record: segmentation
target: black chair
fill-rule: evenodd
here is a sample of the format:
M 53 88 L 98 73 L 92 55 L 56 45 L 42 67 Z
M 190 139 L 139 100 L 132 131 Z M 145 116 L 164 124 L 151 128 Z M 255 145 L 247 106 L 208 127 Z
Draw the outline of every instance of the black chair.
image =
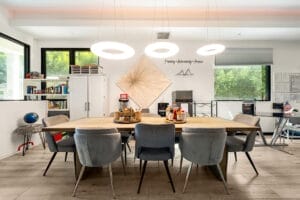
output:
M 163 161 L 170 182 L 172 187 L 173 192 L 175 192 L 175 188 L 169 171 L 168 164 L 168 159 L 173 159 L 174 155 L 175 128 L 174 124 L 145 124 L 141 123 L 136 125 L 135 130 L 135 137 L 136 141 L 135 152 L 135 157 L 139 159 L 144 162 L 137 193 L 140 193 L 140 191 L 146 169 L 147 163 L 149 161 Z

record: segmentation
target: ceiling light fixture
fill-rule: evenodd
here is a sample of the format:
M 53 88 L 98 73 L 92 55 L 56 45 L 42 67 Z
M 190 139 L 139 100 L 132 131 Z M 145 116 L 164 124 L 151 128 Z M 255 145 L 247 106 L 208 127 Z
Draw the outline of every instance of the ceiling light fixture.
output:
M 206 56 L 215 55 L 221 53 L 225 50 L 226 47 L 224 45 L 220 44 L 207 44 L 209 45 L 205 45 L 201 47 L 197 50 L 197 54 L 202 56 Z
M 176 44 L 169 42 L 154 42 L 156 43 L 152 43 L 146 46 L 145 50 L 145 54 L 151 57 L 158 58 L 167 58 L 175 55 L 179 52 L 179 48 Z
M 197 49 L 197 54 L 201 56 L 207 56 L 216 55 L 222 53 L 226 48 L 223 44 L 219 44 L 213 43 L 211 44 L 207 44 Z M 209 1 L 207 1 L 207 8 L 206 12 L 207 14 L 206 19 L 207 17 L 207 21 L 209 21 Z M 205 25 L 207 25 L 206 36 L 206 40 L 209 40 L 208 33 L 208 23 Z M 218 14 L 217 16 L 217 21 L 218 19 Z M 216 12 L 214 13 L 219 13 L 217 12 Z
M 167 58 L 175 55 L 179 52 L 179 48 L 175 43 L 169 42 L 156 42 L 149 44 L 145 47 L 144 52 L 147 56 L 157 58 Z M 157 35 L 157 39 L 169 39 L 170 33 L 171 32 L 165 31 L 161 32 L 158 32 Z M 164 7 L 166 14 L 167 22 L 167 26 L 165 27 L 169 27 L 169 20 L 168 13 L 167 4 L 166 0 L 164 0 Z M 164 14 L 163 8 L 162 10 L 162 14 Z
M 91 46 L 91 50 L 92 52 L 100 57 L 108 59 L 117 60 L 127 59 L 133 56 L 135 53 L 134 49 L 128 45 L 123 43 L 111 41 L 103 41 L 95 43 Z
M 131 47 L 128 45 L 124 43 L 113 41 L 101 41 L 91 45 L 91 51 L 98 56 L 106 59 L 119 60 L 127 59 L 131 57 L 135 54 L 135 50 Z M 116 1 L 114 0 L 114 18 L 116 21 Z M 116 23 L 114 23 L 114 32 L 116 32 Z M 102 3 L 102 8 L 103 10 L 103 1 Z M 104 11 L 100 12 L 102 13 L 101 15 L 102 17 L 103 12 Z

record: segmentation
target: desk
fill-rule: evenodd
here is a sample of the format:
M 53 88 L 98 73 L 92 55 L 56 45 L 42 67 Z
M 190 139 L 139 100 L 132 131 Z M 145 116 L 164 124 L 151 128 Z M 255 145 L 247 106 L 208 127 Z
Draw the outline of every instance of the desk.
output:
M 288 144 L 276 144 L 277 141 L 280 136 L 281 135 L 284 128 L 286 124 L 290 117 L 295 117 L 300 116 L 299 114 L 284 114 L 284 113 L 260 112 L 261 113 L 256 113 L 256 116 L 265 117 L 271 117 L 278 118 L 278 122 L 275 125 L 275 127 L 273 133 L 272 138 L 269 144 L 267 145 L 274 146 L 285 146 Z
M 132 130 L 135 128 L 135 124 L 119 124 L 113 122 L 113 117 L 104 117 L 100 118 L 84 118 L 59 124 L 52 126 L 44 127 L 42 131 L 61 131 L 74 132 L 76 128 L 116 128 L 120 131 L 127 130 Z M 259 127 L 254 126 L 250 126 L 246 124 L 224 119 L 212 117 L 189 117 L 187 119 L 187 123 L 181 124 L 175 124 L 176 131 L 181 131 L 185 127 L 211 128 L 224 128 L 228 131 L 256 131 L 260 130 Z M 168 123 L 165 118 L 155 117 L 142 117 L 141 123 L 148 123 L 157 124 Z M 223 159 L 220 164 L 225 178 L 226 180 L 227 168 L 227 152 L 225 148 Z M 76 169 L 76 173 L 80 171 L 80 168 Z

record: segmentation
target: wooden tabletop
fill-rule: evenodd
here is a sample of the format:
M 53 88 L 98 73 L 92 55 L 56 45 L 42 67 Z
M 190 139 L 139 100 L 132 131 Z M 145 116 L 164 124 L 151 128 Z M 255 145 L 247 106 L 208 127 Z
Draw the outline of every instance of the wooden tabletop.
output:
M 136 123 L 130 124 L 122 124 L 113 122 L 113 117 L 102 117 L 98 118 L 84 118 L 56 125 L 43 128 L 43 131 L 73 131 L 77 128 L 116 128 L 119 130 L 131 130 L 135 128 Z M 236 130 L 245 131 L 255 131 L 260 129 L 255 126 L 250 126 L 246 124 L 220 118 L 210 117 L 188 117 L 186 123 L 180 124 L 175 124 L 176 130 L 180 130 L 184 127 L 189 127 L 212 128 L 226 128 L 227 131 L 238 131 Z M 142 117 L 141 123 L 161 124 L 168 123 L 165 118 L 155 117 Z

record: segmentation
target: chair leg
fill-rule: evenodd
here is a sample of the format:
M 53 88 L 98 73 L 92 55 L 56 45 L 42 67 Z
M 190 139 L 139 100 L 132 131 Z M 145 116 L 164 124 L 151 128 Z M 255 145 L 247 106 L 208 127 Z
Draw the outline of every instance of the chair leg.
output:
M 73 197 L 75 197 L 78 186 L 80 181 L 81 181 L 83 174 L 85 170 L 85 166 L 82 166 L 80 172 L 79 176 L 76 182 L 76 184 L 73 191 L 72 196 Z
M 184 188 L 183 189 L 183 194 L 185 192 L 187 185 L 190 174 L 192 167 L 193 163 L 191 162 L 190 166 L 189 166 L 185 180 Z
M 74 167 L 75 177 L 76 181 L 78 177 L 77 176 L 76 170 L 77 166 L 76 164 L 77 160 L 76 159 L 76 152 L 77 151 L 73 152 L 73 157 Z
M 125 166 L 123 154 L 121 152 L 121 158 L 122 164 L 124 175 L 126 175 L 126 166 Z
M 111 164 L 110 162 L 109 166 L 109 170 L 110 180 L 111 186 L 113 197 L 114 199 L 115 197 L 115 195 L 113 183 L 113 178 Z
M 246 155 L 251 164 L 257 175 L 259 175 L 259 174 L 251 158 L 249 153 L 247 152 L 245 152 Z
M 172 179 L 169 169 L 168 165 L 168 161 L 166 160 L 162 161 L 164 162 L 164 164 L 168 177 L 172 187 L 173 192 L 175 193 L 175 189 Z
M 51 165 L 53 161 L 56 156 L 57 152 L 54 152 L 45 170 L 43 174 L 43 176 L 46 176 L 46 174 Z
M 181 154 L 180 163 L 179 170 L 179 174 L 181 174 L 182 166 L 183 160 L 183 156 Z
M 65 163 L 67 161 L 68 153 L 67 151 L 65 154 Z
M 125 165 L 127 165 L 127 153 L 126 142 L 124 145 L 124 151 L 125 161 Z
M 128 142 L 126 142 L 126 146 L 128 147 L 129 152 L 131 152 L 132 151 L 130 146 Z
M 139 194 L 140 192 L 141 187 L 145 172 L 147 164 L 147 160 L 145 160 L 143 166 L 142 174 L 141 175 L 139 184 L 137 193 Z M 140 159 L 140 164 L 142 162 Z
M 140 175 L 142 171 L 141 167 L 142 169 L 142 160 L 140 158 L 139 169 Z
M 236 163 L 237 161 L 237 152 L 234 152 L 235 160 Z
M 224 176 L 221 169 L 219 164 L 217 164 L 217 168 L 223 183 L 225 190 L 228 195 L 230 194 L 227 188 L 226 182 L 225 181 Z

